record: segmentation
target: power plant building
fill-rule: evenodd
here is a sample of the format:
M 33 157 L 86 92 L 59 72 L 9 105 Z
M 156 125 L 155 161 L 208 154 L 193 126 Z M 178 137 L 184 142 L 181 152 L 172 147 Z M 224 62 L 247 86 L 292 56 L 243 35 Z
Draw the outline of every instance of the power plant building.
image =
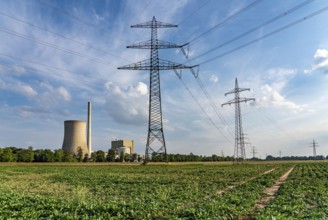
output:
M 117 153 L 121 153 L 121 152 L 125 153 L 129 153 L 130 155 L 134 154 L 134 141 L 132 140 L 115 140 L 111 142 L 111 149 L 115 150 Z

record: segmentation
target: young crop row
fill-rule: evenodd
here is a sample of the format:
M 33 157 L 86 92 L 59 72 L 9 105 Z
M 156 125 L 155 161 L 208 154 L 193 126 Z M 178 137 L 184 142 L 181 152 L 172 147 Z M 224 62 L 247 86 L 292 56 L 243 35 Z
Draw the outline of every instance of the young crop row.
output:
M 290 165 L 266 164 L 237 164 L 233 165 L 190 165 L 168 166 L 164 165 L 158 166 L 27 166 L 1 166 L 0 175 L 2 179 L 0 183 L 0 218 L 57 219 L 73 219 L 82 218 L 97 219 L 101 218 L 124 219 L 154 219 L 158 218 L 181 219 L 211 219 L 215 218 L 232 219 L 247 215 L 252 212 L 256 203 L 263 194 L 264 189 L 274 183 L 283 173 L 287 171 Z M 276 168 L 271 173 L 263 174 L 272 168 Z M 217 193 L 224 190 L 222 194 Z
M 262 219 L 266 219 L 270 216 L 276 219 L 327 219 L 328 217 L 328 163 L 304 163 L 296 165 L 293 171 L 285 182 L 281 186 L 275 199 L 270 202 L 266 208 L 258 211 L 254 218 Z

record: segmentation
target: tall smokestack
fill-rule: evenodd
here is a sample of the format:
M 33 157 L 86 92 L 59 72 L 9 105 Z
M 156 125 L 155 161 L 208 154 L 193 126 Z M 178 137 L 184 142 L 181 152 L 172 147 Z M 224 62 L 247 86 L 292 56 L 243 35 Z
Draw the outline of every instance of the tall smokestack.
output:
M 88 102 L 88 119 L 87 124 L 88 122 L 87 133 L 87 143 L 89 154 L 89 158 L 91 155 L 91 150 L 92 146 L 91 139 L 91 125 L 92 127 L 91 118 L 91 102 Z

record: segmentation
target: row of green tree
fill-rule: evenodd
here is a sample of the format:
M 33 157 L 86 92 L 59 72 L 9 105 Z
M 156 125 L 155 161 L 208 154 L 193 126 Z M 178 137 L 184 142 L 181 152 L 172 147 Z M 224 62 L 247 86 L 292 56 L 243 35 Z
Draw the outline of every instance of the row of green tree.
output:
M 32 146 L 27 149 L 12 147 L 6 147 L 4 148 L 0 148 L 0 162 L 87 162 L 91 161 L 100 162 L 104 162 L 109 161 L 109 162 L 121 160 L 122 161 L 126 160 L 130 160 L 130 155 L 122 155 L 121 158 L 116 155 L 115 151 L 110 149 L 107 154 L 101 150 L 92 153 L 90 158 L 88 154 L 84 154 L 81 148 L 79 148 L 77 154 L 73 155 L 61 149 L 57 149 L 53 151 L 49 149 L 39 149 L 33 150 Z
M 277 160 L 323 160 L 328 159 L 328 156 L 324 157 L 323 155 L 318 155 L 314 157 L 315 156 L 290 156 L 278 157 L 274 157 L 270 155 L 269 154 L 266 158 L 266 160 L 272 161 Z
M 91 161 L 96 162 L 143 162 L 144 158 L 142 156 L 135 154 L 122 154 L 118 155 L 113 149 L 109 149 L 107 152 L 100 150 L 91 153 L 90 158 L 88 154 L 84 154 L 80 147 L 76 155 L 71 155 L 70 153 L 66 152 L 61 149 L 57 149 L 53 151 L 49 149 L 39 149 L 33 150 L 32 146 L 26 149 L 13 147 L 6 147 L 4 148 L 0 148 L 0 162 L 87 162 Z M 163 162 L 167 161 L 172 162 L 200 162 L 223 161 L 232 161 L 235 159 L 230 156 L 218 156 L 214 154 L 210 156 L 195 155 L 191 153 L 186 155 L 182 154 L 168 154 L 166 159 L 163 154 L 153 154 L 149 160 L 153 162 Z M 328 155 L 326 158 L 322 155 L 314 157 L 310 156 L 300 156 L 275 157 L 268 155 L 265 160 L 321 160 L 328 159 Z M 249 160 L 261 160 L 257 158 L 253 158 Z
M 57 149 L 53 151 L 49 149 L 39 149 L 33 150 L 32 146 L 26 149 L 13 147 L 6 147 L 4 148 L 0 148 L 0 162 L 87 162 L 91 161 L 96 162 L 143 162 L 144 158 L 140 155 L 136 154 L 122 154 L 118 155 L 113 149 L 109 149 L 107 152 L 100 150 L 91 153 L 90 158 L 88 154 L 84 154 L 81 148 L 79 148 L 77 154 L 73 155 L 61 149 Z M 167 154 L 167 161 L 162 154 L 153 154 L 149 161 L 157 162 L 161 162 L 166 161 L 173 162 L 214 161 L 232 161 L 234 157 L 226 157 L 214 155 L 210 156 L 195 155 L 191 153 L 186 155 L 182 154 Z

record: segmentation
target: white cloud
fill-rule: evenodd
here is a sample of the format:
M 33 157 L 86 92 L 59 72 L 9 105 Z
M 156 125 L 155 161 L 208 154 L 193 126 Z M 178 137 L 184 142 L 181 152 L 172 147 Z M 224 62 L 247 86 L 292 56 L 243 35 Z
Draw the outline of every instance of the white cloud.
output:
M 267 78 L 269 79 L 282 80 L 286 78 L 293 77 L 296 73 L 296 69 L 277 68 L 272 68 L 267 71 Z
M 258 97 L 253 105 L 262 106 L 273 106 L 282 109 L 287 109 L 295 111 L 300 111 L 304 110 L 305 106 L 304 105 L 300 105 L 290 100 L 288 100 L 284 94 L 284 91 L 290 91 L 290 82 L 297 74 L 297 70 L 288 68 L 271 68 L 264 73 L 260 78 L 258 89 L 254 88 L 257 91 Z
M 27 97 L 34 97 L 38 95 L 37 91 L 36 91 L 29 85 L 23 84 L 19 82 L 15 83 L 9 83 L 2 81 L 0 81 L 0 89 L 16 92 L 17 93 Z
M 314 58 L 313 63 L 311 68 L 309 69 L 304 70 L 305 75 L 306 74 L 310 74 L 314 72 L 315 71 L 323 71 L 324 73 L 328 73 L 328 50 L 326 49 L 317 49 L 314 55 Z
M 38 94 L 31 86 L 27 85 L 20 85 L 22 86 L 18 86 L 14 89 L 16 90 L 22 94 L 28 97 L 33 97 L 38 95 Z
M 48 83 L 43 82 L 40 85 L 39 91 L 40 90 L 39 94 L 36 98 L 36 100 L 39 104 L 39 106 L 48 107 L 53 106 L 62 101 L 69 101 L 71 100 L 71 96 L 68 90 L 62 86 L 58 87 L 56 87 Z
M 59 87 L 57 90 L 59 95 L 65 100 L 68 101 L 70 101 L 71 97 L 70 93 L 63 87 Z
M 116 121 L 120 123 L 138 125 L 146 123 L 148 115 L 148 90 L 147 85 L 139 81 L 138 84 L 131 86 L 125 89 L 122 87 L 111 82 L 107 82 L 105 85 L 106 89 L 106 101 L 108 108 L 109 115 Z
M 217 83 L 219 80 L 218 76 L 212 74 L 210 77 L 210 81 L 215 82 L 213 83 Z
M 272 88 L 270 85 L 266 84 L 265 85 L 260 88 L 260 89 L 262 96 L 256 103 L 260 105 L 267 106 L 274 106 L 284 108 L 301 111 L 302 109 L 303 111 L 304 106 L 297 105 L 297 104 L 290 101 L 286 100 L 286 98 L 282 96 L 279 92 Z

